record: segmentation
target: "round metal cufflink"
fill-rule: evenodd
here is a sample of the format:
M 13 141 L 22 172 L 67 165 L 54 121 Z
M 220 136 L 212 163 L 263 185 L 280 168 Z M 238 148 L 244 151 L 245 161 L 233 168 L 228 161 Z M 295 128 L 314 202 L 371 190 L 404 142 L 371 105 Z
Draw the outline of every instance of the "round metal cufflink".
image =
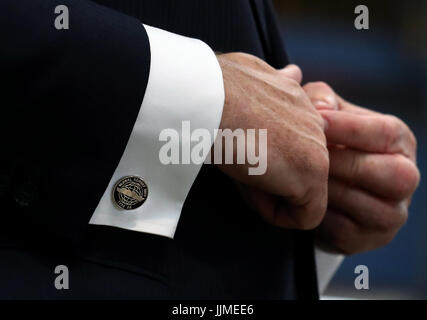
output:
M 125 176 L 116 182 L 113 188 L 112 192 L 112 196 L 114 204 L 120 209 L 129 210 L 133 210 L 138 208 L 146 201 L 148 194 L 148 188 L 146 183 L 140 178 L 136 176 Z

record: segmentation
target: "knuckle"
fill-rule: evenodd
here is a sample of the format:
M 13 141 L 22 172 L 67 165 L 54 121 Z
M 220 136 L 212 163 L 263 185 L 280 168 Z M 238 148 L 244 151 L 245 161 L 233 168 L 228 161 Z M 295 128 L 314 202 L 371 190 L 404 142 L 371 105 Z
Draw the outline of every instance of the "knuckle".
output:
M 398 219 L 396 219 L 396 227 L 398 227 L 394 229 L 399 229 L 407 223 L 409 215 L 409 210 L 407 206 L 403 203 L 400 204 L 401 209 L 399 210 L 398 211 Z
M 421 174 L 419 169 L 417 168 L 419 167 L 414 166 L 413 177 L 412 184 L 413 182 L 413 188 L 412 192 L 414 192 L 418 187 L 421 181 Z
M 393 115 L 385 115 L 385 117 L 390 123 L 392 128 L 395 130 L 403 128 L 405 126 L 402 120 L 401 120 L 397 117 Z
M 304 207 L 308 205 L 311 201 L 312 197 L 312 184 L 308 183 L 310 181 L 304 177 L 298 184 L 293 186 L 292 191 L 286 197 L 290 199 L 292 203 L 294 203 L 299 206 Z
M 324 215 L 321 210 L 320 211 L 318 207 L 318 210 L 311 210 L 300 216 L 296 219 L 295 220 L 297 227 L 298 230 L 312 230 L 318 227 L 321 223 L 323 219 Z
M 307 170 L 306 175 L 307 173 L 306 179 L 309 183 L 310 187 L 311 186 L 309 190 L 313 193 L 324 193 L 327 186 L 328 179 L 329 173 L 329 158 L 327 153 L 327 149 L 325 147 L 325 151 L 322 150 L 316 153 L 313 158 L 313 166 L 312 170 Z M 310 192 L 307 193 L 310 194 Z
M 393 180 L 398 182 L 394 184 L 395 191 L 398 197 L 402 198 L 411 195 L 416 189 L 420 181 L 420 174 L 419 170 L 414 163 L 402 155 L 396 155 L 396 160 L 394 161 L 393 172 Z
M 312 186 L 304 191 L 302 195 L 298 200 L 302 208 L 304 208 L 298 215 L 294 216 L 294 221 L 297 229 L 302 230 L 311 230 L 317 228 L 321 223 L 324 217 L 326 211 L 327 205 L 327 191 L 325 186 L 322 191 Z
M 305 109 L 306 104 L 307 106 L 306 100 L 309 101 L 307 96 L 298 82 L 293 79 L 289 78 L 283 78 L 279 71 L 275 71 L 278 73 L 276 78 L 280 79 L 281 84 L 278 85 L 280 92 L 281 97 L 283 101 L 287 101 L 291 103 L 291 105 L 301 107 Z M 286 85 L 283 87 L 283 83 Z
M 315 156 L 315 162 L 317 175 L 319 176 L 319 181 L 323 184 L 328 179 L 330 163 L 328 149 L 324 146 L 322 146 Z
M 330 240 L 334 246 L 341 254 L 348 255 L 354 254 L 357 250 L 354 247 L 354 243 L 350 237 L 349 236 L 349 235 L 354 234 L 354 230 L 345 225 L 341 225 L 339 228 L 335 228 L 330 231 L 330 236 L 329 234 Z
M 381 123 L 382 133 L 385 138 L 385 150 L 393 149 L 398 143 L 402 138 L 405 133 L 405 127 L 402 121 L 395 116 L 391 115 L 386 115 L 382 117 L 382 125 Z
M 418 145 L 416 137 L 414 133 L 408 127 L 408 137 L 410 145 L 411 146 L 413 151 L 414 151 L 414 155 L 416 154 L 417 146 Z
M 299 82 L 298 82 L 294 79 L 290 78 L 286 78 L 287 83 L 291 90 L 292 89 L 293 96 L 297 99 L 301 99 L 301 98 L 306 96 L 306 95 L 301 86 Z M 276 72 L 280 73 L 280 71 L 278 71 Z
M 305 205 L 309 202 L 310 196 L 310 191 L 306 184 L 305 183 L 301 183 L 293 186 L 292 191 L 288 194 L 285 196 L 292 201 L 291 202 L 296 204 L 299 205 Z
M 310 230 L 319 226 L 325 214 L 327 205 L 327 194 L 329 167 L 329 159 L 328 152 L 326 147 L 319 147 L 316 143 L 315 148 L 309 148 L 305 149 L 304 156 L 298 157 L 296 172 L 300 172 L 299 179 L 299 183 L 295 185 L 289 197 L 292 203 L 296 204 L 298 207 L 303 208 L 298 215 L 294 216 L 294 221 L 298 229 L 303 230 Z
M 300 226 L 299 225 L 300 229 L 305 230 L 311 230 L 317 228 L 321 223 L 326 213 L 327 207 L 327 187 L 326 183 L 310 188 L 306 195 L 307 198 L 305 200 L 307 204 L 306 207 L 307 208 L 305 214 L 301 218 L 299 222 Z
M 388 208 L 384 210 L 384 214 L 381 214 L 377 220 L 377 229 L 380 233 L 385 234 L 395 231 L 399 230 L 402 226 L 406 224 L 408 217 L 408 210 L 407 206 L 402 203 L 399 203 Z
M 347 127 L 348 133 L 350 136 L 355 138 L 360 136 L 362 131 L 362 124 L 358 121 L 350 121 L 347 123 Z
M 315 192 L 324 192 L 324 190 L 327 186 L 328 177 L 329 173 L 329 158 L 328 151 L 326 147 L 318 147 L 316 151 L 312 150 L 302 158 L 299 162 L 300 169 L 298 170 L 302 173 L 303 189 L 304 190 L 301 194 L 303 195 L 302 199 L 307 200 L 312 197 Z
M 301 67 L 297 66 L 299 65 L 292 64 L 292 68 L 293 67 L 296 74 L 298 74 L 301 79 L 302 79 L 303 75 L 303 71 L 302 71 Z

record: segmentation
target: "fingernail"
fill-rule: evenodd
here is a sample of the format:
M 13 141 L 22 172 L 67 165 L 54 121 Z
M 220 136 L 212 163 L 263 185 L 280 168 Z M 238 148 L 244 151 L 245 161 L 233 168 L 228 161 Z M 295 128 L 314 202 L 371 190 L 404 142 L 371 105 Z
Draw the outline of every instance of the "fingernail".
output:
M 326 132 L 329 126 L 328 120 L 324 117 L 323 116 L 324 126 L 324 131 Z
M 332 116 L 332 119 L 335 112 L 336 111 L 329 109 L 322 109 L 324 110 L 319 110 L 320 114 L 321 115 L 324 122 L 324 131 L 326 132 L 329 127 L 329 123 L 331 119 L 330 119 Z
M 338 110 L 338 106 L 335 98 L 333 97 L 327 96 L 320 100 L 315 100 L 312 102 L 316 109 L 327 110 Z

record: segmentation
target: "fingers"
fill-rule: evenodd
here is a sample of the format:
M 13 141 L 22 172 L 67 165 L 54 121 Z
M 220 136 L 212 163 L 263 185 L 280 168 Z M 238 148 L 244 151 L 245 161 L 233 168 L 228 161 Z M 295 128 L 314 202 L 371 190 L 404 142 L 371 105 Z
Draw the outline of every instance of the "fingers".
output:
M 350 103 L 342 98 L 337 94 L 334 91 L 327 83 L 320 81 L 316 82 L 311 82 L 307 84 L 303 87 L 307 94 L 310 98 L 312 102 L 318 110 L 328 109 L 331 110 L 340 110 L 346 112 L 357 114 L 365 115 L 380 114 L 376 112 Z
M 334 91 L 330 86 L 323 82 L 314 82 L 306 84 L 303 88 L 309 97 L 312 103 L 316 108 L 318 110 L 338 110 L 338 98 Z
M 321 110 L 321 114 L 328 124 L 325 133 L 329 144 L 343 145 L 355 149 L 368 152 L 387 153 L 401 153 L 415 161 L 416 145 L 416 140 L 409 128 L 401 121 L 395 117 L 386 115 L 363 115 L 337 111 Z
M 328 203 L 329 207 L 338 210 L 346 215 L 350 219 L 359 225 L 374 230 L 379 230 L 385 232 L 398 229 L 406 222 L 408 215 L 408 210 L 406 204 L 402 201 L 391 201 L 379 198 L 365 192 L 365 191 L 352 187 L 345 183 L 335 178 L 330 178 L 329 185 Z
M 374 111 L 369 109 L 358 106 L 354 104 L 350 103 L 339 96 L 337 94 L 337 98 L 339 106 L 339 110 L 341 110 L 345 112 L 362 115 L 380 115 L 380 113 Z
M 410 196 L 415 190 L 419 184 L 420 176 L 419 172 L 415 164 L 407 158 L 398 154 L 380 154 L 366 153 L 352 149 L 329 146 L 330 162 L 330 176 L 337 178 L 346 182 L 357 186 L 384 198 L 398 200 L 402 200 Z
M 356 254 L 381 247 L 387 244 L 393 239 L 397 232 L 396 230 L 390 230 L 384 231 L 372 229 L 368 230 L 360 226 L 355 222 L 349 218 L 343 213 L 338 210 L 332 209 L 329 208 L 322 223 L 316 231 L 316 236 L 319 243 L 322 246 L 326 249 L 346 255 Z
M 289 229 L 306 230 L 310 230 L 316 228 L 321 222 L 324 216 L 326 209 L 326 194 L 324 194 L 318 198 L 322 203 L 319 205 L 312 201 L 298 205 L 293 204 L 281 197 L 270 194 L 253 187 L 245 186 L 240 188 L 244 197 L 255 210 L 269 223 L 276 226 Z
M 328 209 L 324 219 L 319 227 L 316 231 L 316 237 L 319 244 L 328 250 L 342 254 L 348 255 L 363 251 L 366 249 L 365 245 L 365 241 L 360 238 L 360 229 L 356 223 L 350 219 L 344 214 L 340 213 L 334 209 Z M 357 246 L 363 244 L 363 249 Z
M 300 84 L 301 84 L 303 76 L 302 71 L 297 65 L 289 65 L 284 68 L 278 71 L 281 73 L 286 77 L 294 80 Z
M 299 204 L 290 202 L 289 199 L 286 200 L 282 199 L 276 204 L 274 215 L 274 224 L 291 229 L 304 230 L 311 230 L 319 226 L 324 217 L 327 206 L 327 187 L 316 191 L 312 190 L 317 194 L 307 194 L 306 201 Z
M 409 203 L 421 176 L 416 166 L 416 140 L 410 129 L 400 120 L 395 117 L 378 113 L 352 104 L 341 98 L 325 82 L 308 83 L 303 87 L 312 103 L 324 118 L 326 123 L 325 130 L 330 158 L 330 171 L 328 195 L 328 210 L 323 221 L 317 230 L 319 239 L 327 246 L 345 254 L 352 254 L 377 248 L 390 242 L 402 225 L 407 221 Z

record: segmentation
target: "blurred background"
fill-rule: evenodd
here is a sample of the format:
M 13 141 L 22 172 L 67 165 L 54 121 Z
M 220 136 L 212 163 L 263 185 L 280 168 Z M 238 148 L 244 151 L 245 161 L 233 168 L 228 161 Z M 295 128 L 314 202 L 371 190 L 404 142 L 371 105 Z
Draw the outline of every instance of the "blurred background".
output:
M 304 72 L 304 82 L 321 80 L 327 82 L 341 95 L 352 102 L 378 111 L 396 115 L 402 119 L 411 127 L 418 139 L 418 162 L 423 180 L 427 178 L 427 146 L 424 142 L 427 138 L 427 1 L 423 0 L 400 1 L 394 0 L 347 1 L 289 0 L 275 0 L 274 4 L 277 10 L 285 45 L 292 62 L 298 64 Z M 346 258 L 327 290 L 326 295 L 343 297 L 367 299 L 427 299 L 427 185 L 422 181 L 411 206 L 409 221 L 391 244 L 384 248 L 367 253 Z M 357 265 L 368 265 L 370 276 L 370 290 L 355 290 L 354 283 L 355 275 L 354 270 Z M 354 26 L 354 21 L 357 15 L 354 11 L 357 5 L 366 5 L 369 9 L 370 29 L 358 31 Z

